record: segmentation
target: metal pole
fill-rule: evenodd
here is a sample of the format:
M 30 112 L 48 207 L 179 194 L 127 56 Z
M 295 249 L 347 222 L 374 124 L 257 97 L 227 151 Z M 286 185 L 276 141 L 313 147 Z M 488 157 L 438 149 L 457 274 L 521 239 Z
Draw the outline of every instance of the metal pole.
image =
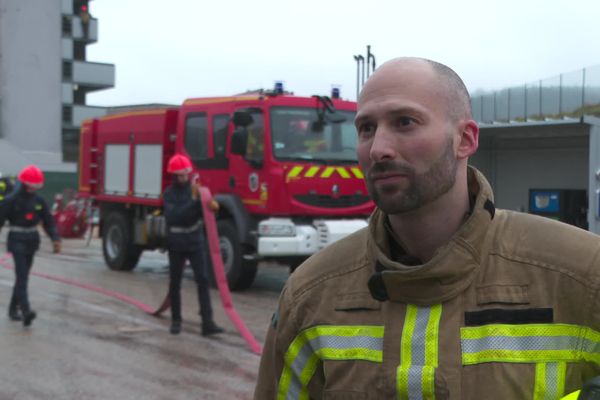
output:
M 356 98 L 357 100 L 359 95 L 360 89 L 360 66 L 359 61 L 361 56 L 359 55 L 354 55 L 354 59 L 356 62 L 356 69 L 357 67 L 356 74 Z
M 524 121 L 527 122 L 528 120 L 527 105 L 527 101 L 528 97 L 527 94 L 527 84 L 524 84 L 524 91 L 525 89 L 524 96 Z
M 370 73 L 369 69 L 370 65 L 369 62 L 371 57 L 370 48 L 372 46 L 368 45 L 367 46 L 367 55 L 366 59 L 367 69 L 367 79 L 370 75 Z
M 582 90 L 581 109 L 581 116 L 583 116 L 585 108 L 585 99 L 586 79 L 586 70 L 584 67 L 583 71 L 582 82 Z
M 558 113 L 560 118 L 564 119 L 564 115 L 562 115 L 563 105 L 563 92 L 562 88 L 563 80 L 563 74 L 560 74 L 559 79 L 559 111 Z
M 359 55 L 362 69 L 362 76 L 361 89 L 363 85 L 364 87 L 365 79 L 365 72 L 364 61 L 364 57 Z
M 372 72 L 374 72 L 376 64 L 375 60 L 375 56 L 370 51 L 370 46 L 367 46 L 367 64 L 368 64 L 372 61 L 371 68 L 372 66 Z

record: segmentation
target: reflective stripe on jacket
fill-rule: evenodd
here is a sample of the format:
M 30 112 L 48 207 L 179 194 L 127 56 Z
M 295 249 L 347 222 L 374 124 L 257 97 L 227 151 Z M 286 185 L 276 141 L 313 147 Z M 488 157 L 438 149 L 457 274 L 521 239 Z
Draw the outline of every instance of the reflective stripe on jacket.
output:
M 588 232 L 541 217 L 494 209 L 491 188 L 481 173 L 469 168 L 469 188 L 477 197 L 472 214 L 447 245 L 439 249 L 433 259 L 418 268 L 407 268 L 389 259 L 389 237 L 384 226 L 385 217 L 379 210 L 373 214 L 369 227 L 333 244 L 308 260 L 292 274 L 281 295 L 278 311 L 268 332 L 254 399 L 556 399 L 581 387 L 584 381 L 600 373 L 600 238 Z M 367 285 L 378 263 L 382 282 L 388 300 L 378 302 L 372 296 Z

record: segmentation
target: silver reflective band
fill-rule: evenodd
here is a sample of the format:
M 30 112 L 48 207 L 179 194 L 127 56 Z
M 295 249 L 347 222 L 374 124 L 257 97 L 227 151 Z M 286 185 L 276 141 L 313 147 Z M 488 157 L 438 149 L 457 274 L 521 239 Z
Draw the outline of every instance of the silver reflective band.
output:
M 14 232 L 24 233 L 28 233 L 37 232 L 37 228 L 36 226 L 30 227 L 10 226 L 9 229 L 9 231 Z
M 187 227 L 178 227 L 174 226 L 169 228 L 170 233 L 190 233 L 195 231 L 198 230 L 202 223 L 203 222 L 199 221 L 197 223 L 191 226 Z

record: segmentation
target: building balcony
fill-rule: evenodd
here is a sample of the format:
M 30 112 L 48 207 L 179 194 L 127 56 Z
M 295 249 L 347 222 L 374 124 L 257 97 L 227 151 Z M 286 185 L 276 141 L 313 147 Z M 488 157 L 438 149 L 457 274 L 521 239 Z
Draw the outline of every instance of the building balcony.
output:
M 84 120 L 92 118 L 97 118 L 106 115 L 107 111 L 106 107 L 99 107 L 79 105 L 63 105 L 63 127 L 79 127 Z
M 68 14 L 66 15 L 73 14 L 74 11 L 73 2 L 72 0 L 62 0 L 62 6 L 61 4 L 62 14 Z
M 84 88 L 87 92 L 97 90 L 105 89 L 114 87 L 115 81 L 115 68 L 114 64 L 76 61 L 71 62 L 70 80 L 73 84 L 77 84 L 79 87 Z M 69 71 L 65 71 L 66 67 L 63 70 L 65 80 L 69 81 Z
M 71 19 L 71 27 L 72 39 L 77 40 L 84 41 L 88 43 L 93 43 L 97 42 L 98 38 L 98 20 L 94 18 L 90 18 L 88 25 L 88 32 L 86 37 L 83 29 L 83 25 L 80 18 L 74 15 Z

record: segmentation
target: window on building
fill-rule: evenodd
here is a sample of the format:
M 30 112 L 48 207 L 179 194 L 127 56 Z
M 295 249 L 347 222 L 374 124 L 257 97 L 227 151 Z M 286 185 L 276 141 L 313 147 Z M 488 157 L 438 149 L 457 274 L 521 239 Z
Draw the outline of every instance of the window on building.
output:
M 63 61 L 62 64 L 62 70 L 63 80 L 66 81 L 71 81 L 72 79 L 72 68 L 73 70 L 72 62 L 68 61 Z

